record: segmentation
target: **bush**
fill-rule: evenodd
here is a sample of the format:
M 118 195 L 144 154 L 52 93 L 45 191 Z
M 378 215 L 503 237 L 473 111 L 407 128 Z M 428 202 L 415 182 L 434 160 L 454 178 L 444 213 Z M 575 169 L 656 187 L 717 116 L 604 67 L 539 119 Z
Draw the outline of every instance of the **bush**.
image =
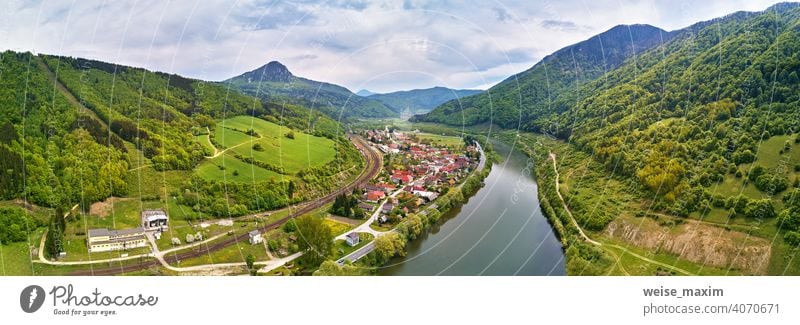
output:
M 745 210 L 745 216 L 749 218 L 771 218 L 775 216 L 775 210 L 772 201 L 768 199 L 763 199 L 761 200 L 752 200 L 747 203 Z
M 252 148 L 253 150 L 258 151 L 264 151 L 264 150 L 263 146 L 259 143 L 257 143 L 252 146 Z
M 290 139 L 295 139 L 295 135 L 293 131 L 289 131 L 285 136 Z
M 769 174 L 763 174 L 757 177 L 754 184 L 758 189 L 769 194 L 774 194 L 782 192 L 788 188 L 788 179 L 785 177 L 780 175 L 768 173 Z
M 794 231 L 789 231 L 791 232 L 787 232 L 784 236 L 784 240 L 790 245 L 794 247 L 800 246 L 800 232 Z

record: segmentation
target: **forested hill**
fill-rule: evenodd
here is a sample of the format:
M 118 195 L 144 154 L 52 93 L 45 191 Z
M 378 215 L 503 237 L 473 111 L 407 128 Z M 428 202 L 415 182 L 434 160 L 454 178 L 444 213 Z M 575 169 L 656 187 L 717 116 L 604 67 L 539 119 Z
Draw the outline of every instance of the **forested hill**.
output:
M 406 110 L 416 114 L 425 113 L 446 102 L 452 100 L 458 100 L 468 96 L 474 95 L 482 92 L 481 90 L 461 89 L 451 89 L 443 87 L 433 87 L 433 88 L 391 92 L 383 94 L 371 94 L 367 95 L 368 98 L 378 100 L 384 103 L 394 111 L 400 113 Z
M 784 3 L 773 6 L 762 12 L 740 12 L 671 32 L 669 41 L 638 56 L 599 78 L 580 87 L 580 96 L 553 96 L 550 110 L 537 110 L 535 105 L 525 105 L 521 129 L 554 134 L 590 154 L 612 173 L 633 179 L 657 198 L 654 209 L 681 215 L 704 209 L 723 207 L 735 215 L 743 215 L 747 199 L 722 196 L 714 191 L 715 186 L 733 186 L 737 179 L 755 185 L 758 195 L 748 194 L 752 200 L 762 196 L 776 198 L 776 209 L 796 199 L 797 191 L 789 192 L 790 186 L 798 186 L 799 165 L 791 166 L 782 159 L 800 140 L 800 52 L 800 6 L 796 3 Z M 761 217 L 775 216 L 771 201 L 756 201 L 752 211 L 765 207 Z M 760 144 L 775 139 L 787 139 L 774 148 L 761 149 Z M 433 118 L 448 109 L 446 105 L 431 113 L 430 120 L 444 121 Z M 535 92 L 523 92 L 523 102 L 532 102 Z M 495 104 L 495 120 L 505 112 L 500 104 Z M 518 95 L 493 91 L 493 98 Z M 757 157 L 771 154 L 772 160 L 758 163 Z M 800 217 L 800 204 L 796 210 L 786 210 L 789 215 Z
M 444 123 L 454 125 L 472 125 L 491 121 L 503 127 L 510 128 L 525 127 L 526 122 L 535 117 L 556 112 L 551 105 L 559 97 L 574 98 L 578 96 L 580 88 L 587 83 L 593 81 L 632 57 L 669 40 L 674 35 L 650 25 L 620 25 L 584 41 L 564 48 L 544 58 L 530 69 L 508 78 L 481 94 L 457 100 L 449 101 L 425 115 L 415 116 L 412 120 Z
M 346 88 L 333 84 L 311 80 L 295 76 L 282 64 L 276 61 L 272 61 L 265 65 L 224 81 L 241 90 L 247 94 L 271 101 L 280 102 L 287 102 L 305 106 L 321 112 L 337 120 L 353 117 L 388 117 L 398 115 L 380 101 L 356 95 Z
M 194 136 L 214 124 L 216 119 L 241 115 L 257 116 L 308 133 L 334 138 L 341 136 L 341 129 L 336 122 L 325 116 L 297 106 L 268 103 L 239 93 L 223 84 L 208 82 L 97 61 L 8 51 L 0 53 L 0 171 L 0 199 L 26 198 L 29 202 L 48 207 L 66 207 L 78 202 L 90 203 L 112 196 L 124 196 L 128 188 L 124 178 L 131 163 L 128 152 L 136 149 L 150 160 L 156 170 L 192 170 L 208 153 Z

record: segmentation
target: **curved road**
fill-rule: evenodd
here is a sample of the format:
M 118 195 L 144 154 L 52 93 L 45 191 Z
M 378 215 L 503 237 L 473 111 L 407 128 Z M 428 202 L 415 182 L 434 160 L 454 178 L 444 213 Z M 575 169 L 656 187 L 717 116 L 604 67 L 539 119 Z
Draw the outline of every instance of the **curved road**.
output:
M 334 200 L 338 195 L 351 192 L 355 188 L 363 187 L 379 172 L 382 165 L 382 156 L 376 152 L 361 138 L 356 136 L 349 136 L 351 140 L 365 158 L 365 169 L 356 180 L 350 184 L 313 201 L 298 207 L 285 217 L 272 223 L 257 228 L 261 233 L 277 228 L 292 218 L 308 213 Z M 212 244 L 201 246 L 181 252 L 164 256 L 164 260 L 169 263 L 176 263 L 181 260 L 201 256 L 241 242 L 247 242 L 249 234 L 243 233 L 235 236 L 231 236 Z M 95 268 L 73 272 L 71 275 L 111 275 L 142 270 L 161 265 L 157 259 L 150 259 L 139 263 L 106 268 Z

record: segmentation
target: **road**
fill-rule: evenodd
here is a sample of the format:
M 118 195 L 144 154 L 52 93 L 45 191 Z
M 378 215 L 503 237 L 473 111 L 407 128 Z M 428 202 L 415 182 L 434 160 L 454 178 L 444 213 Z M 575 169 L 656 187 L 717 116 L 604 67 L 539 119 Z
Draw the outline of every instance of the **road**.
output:
M 365 169 L 353 182 L 309 203 L 293 209 L 286 217 L 256 229 L 262 233 L 279 227 L 290 219 L 310 212 L 334 200 L 339 195 L 352 192 L 354 188 L 364 187 L 380 170 L 382 166 L 382 156 L 369 146 L 362 138 L 355 136 L 349 137 L 365 158 Z M 163 256 L 164 261 L 171 264 L 183 260 L 209 254 L 213 252 L 238 243 L 247 243 L 248 233 L 242 233 L 238 235 L 229 236 L 216 242 L 185 249 L 183 251 Z M 74 272 L 71 275 L 111 275 L 141 270 L 160 265 L 159 260 L 150 259 L 136 264 L 122 265 L 115 267 L 83 270 Z

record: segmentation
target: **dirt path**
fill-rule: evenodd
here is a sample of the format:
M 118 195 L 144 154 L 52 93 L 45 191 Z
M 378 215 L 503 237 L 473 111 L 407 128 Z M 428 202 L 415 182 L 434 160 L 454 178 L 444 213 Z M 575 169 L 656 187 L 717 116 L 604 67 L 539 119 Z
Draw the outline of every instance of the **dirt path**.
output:
M 560 192 L 559 181 L 559 173 L 557 167 L 557 159 L 554 153 L 550 152 L 549 156 L 553 163 L 553 168 L 556 176 L 555 181 L 556 192 L 561 202 L 563 207 L 569 216 L 573 224 L 578 230 L 581 236 L 588 242 L 600 247 L 604 246 L 616 248 L 623 251 L 623 252 L 649 263 L 664 267 L 677 272 L 687 275 L 696 275 L 678 267 L 657 261 L 635 253 L 624 247 L 613 244 L 604 244 L 597 241 L 593 240 L 587 236 L 577 222 L 562 196 Z M 620 261 L 617 258 L 617 263 Z
M 212 156 L 205 156 L 205 158 L 210 159 L 216 158 L 217 157 L 223 154 L 227 151 L 241 146 L 252 142 L 255 141 L 251 139 L 250 141 L 245 141 L 239 144 L 220 150 L 213 145 L 210 140 L 210 135 L 208 139 L 210 145 L 215 149 L 215 154 Z M 262 135 L 259 134 L 256 140 L 259 140 L 263 138 Z

